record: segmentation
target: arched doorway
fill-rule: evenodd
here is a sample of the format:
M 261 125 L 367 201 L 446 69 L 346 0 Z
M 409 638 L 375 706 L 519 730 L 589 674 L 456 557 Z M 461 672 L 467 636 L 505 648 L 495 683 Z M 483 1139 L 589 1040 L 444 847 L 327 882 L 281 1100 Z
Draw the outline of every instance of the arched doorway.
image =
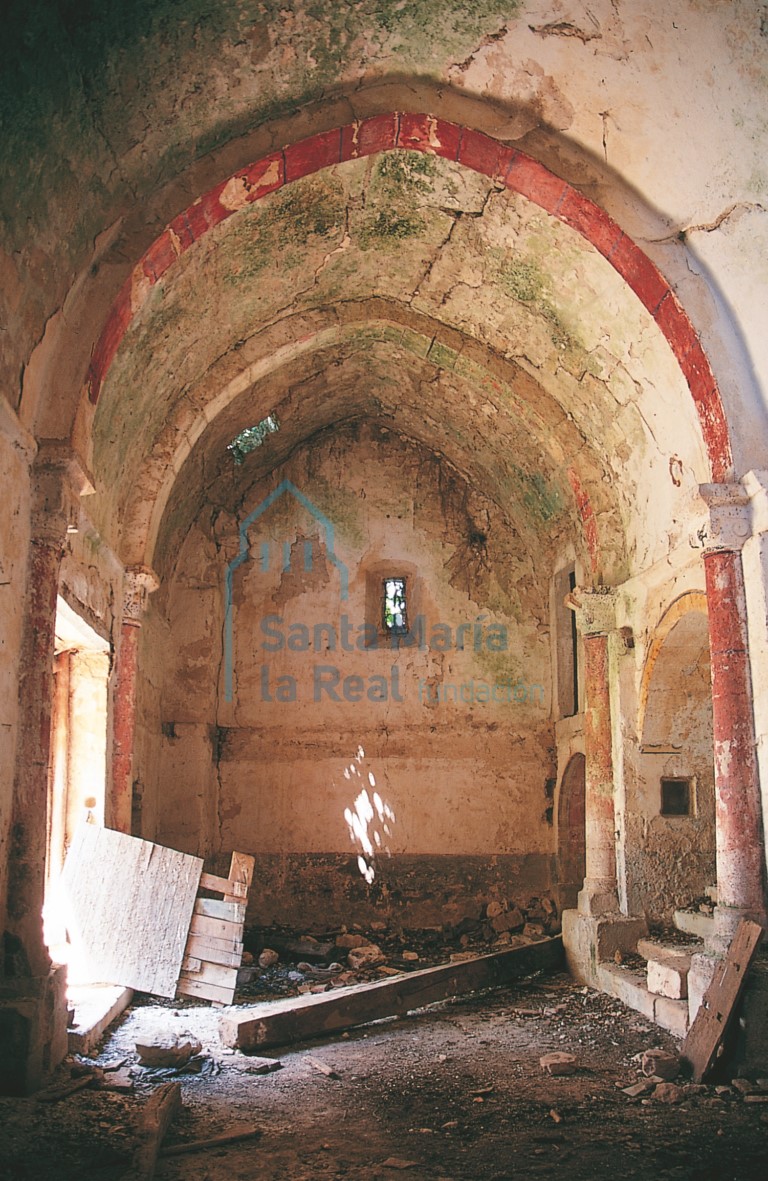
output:
M 570 759 L 563 774 L 560 786 L 557 817 L 558 847 L 557 873 L 561 910 L 575 907 L 578 893 L 581 888 L 585 874 L 585 755 L 576 752 Z

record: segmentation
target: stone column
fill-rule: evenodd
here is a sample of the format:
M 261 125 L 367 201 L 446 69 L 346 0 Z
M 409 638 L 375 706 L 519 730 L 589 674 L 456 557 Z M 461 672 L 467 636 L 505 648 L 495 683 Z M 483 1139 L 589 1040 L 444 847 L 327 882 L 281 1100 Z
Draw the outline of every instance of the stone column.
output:
M 94 491 L 86 475 L 67 443 L 41 443 L 31 469 L 30 539 L 19 660 L 19 708 L 8 865 L 8 898 L 5 940 L 5 971 L 0 999 L 0 1090 L 5 1094 L 27 1094 L 38 1088 L 46 1074 L 61 1062 L 67 1051 L 66 968 L 51 965 L 43 934 L 42 911 L 44 897 L 52 707 L 54 690 L 54 637 L 60 566 L 67 533 L 77 528 L 80 495 Z
M 616 871 L 616 821 L 614 797 L 615 792 L 609 666 L 609 637 L 615 629 L 616 592 L 607 588 L 586 589 L 577 588 L 565 601 L 575 611 L 577 627 L 582 637 L 584 653 L 585 835 L 586 839 L 586 875 L 575 910 L 565 910 L 562 915 L 563 940 L 568 966 L 575 978 L 596 988 L 606 987 L 605 964 L 611 965 L 617 951 L 635 950 L 638 938 L 647 933 L 645 918 L 624 915 L 620 910 Z
M 55 620 L 60 567 L 68 530 L 76 531 L 79 514 L 79 496 L 93 488 L 68 446 L 56 443 L 42 443 L 32 468 L 31 534 L 22 633 L 18 689 L 20 708 L 13 804 L 12 842 L 9 857 L 8 915 L 10 932 L 23 965 L 21 973 L 36 977 L 46 974 L 51 964 L 43 941 L 42 923 L 47 835 L 47 804 L 54 677 Z
M 753 693 L 753 708 L 756 736 L 756 753 L 762 804 L 762 821 L 765 857 L 768 863 L 768 677 L 764 674 L 768 666 L 768 470 L 748 472 L 742 482 L 750 498 L 751 518 L 751 536 L 745 543 L 742 553 L 746 597 L 749 651 Z
M 139 634 L 149 594 L 160 585 L 156 576 L 147 566 L 128 567 L 124 572 L 123 607 L 119 646 L 116 662 L 113 707 L 113 730 L 111 792 L 107 802 L 106 825 L 124 833 L 131 833 L 133 786 L 133 753 L 135 729 Z
M 608 635 L 615 627 L 615 593 L 608 589 L 589 590 L 578 588 L 566 601 L 575 612 L 577 625 L 583 641 L 584 659 L 584 697 L 586 877 L 578 899 L 578 910 L 585 914 L 594 915 L 619 912 L 616 872 L 613 754 L 609 674 Z
M 711 660 L 716 811 L 716 846 L 718 901 L 715 913 L 715 943 L 721 945 L 729 942 L 740 919 L 747 916 L 766 926 L 765 863 L 747 625 L 746 595 L 741 550 L 751 533 L 749 494 L 741 484 L 703 484 L 699 490 L 710 511 L 710 525 L 705 545 L 704 562 L 707 594 Z

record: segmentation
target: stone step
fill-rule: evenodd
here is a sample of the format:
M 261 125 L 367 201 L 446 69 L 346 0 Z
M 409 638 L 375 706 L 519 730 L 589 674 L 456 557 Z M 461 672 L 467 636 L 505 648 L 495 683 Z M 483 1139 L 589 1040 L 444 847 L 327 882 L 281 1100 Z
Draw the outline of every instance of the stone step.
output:
M 597 971 L 599 985 L 602 990 L 620 1000 L 629 1007 L 634 1009 L 679 1038 L 683 1038 L 688 1030 L 688 1005 L 686 1000 L 673 998 L 653 993 L 647 988 L 646 972 L 623 965 L 606 962 L 598 964 Z
M 637 953 L 647 960 L 646 983 L 650 992 L 673 999 L 685 999 L 688 994 L 688 974 L 690 970 L 692 955 L 703 948 L 703 944 L 699 943 L 687 946 L 683 946 L 660 939 L 644 938 L 638 941 Z
M 82 984 L 69 987 L 67 991 L 68 1000 L 75 1013 L 73 1022 L 68 1031 L 68 1053 L 88 1055 L 94 1050 L 107 1028 L 131 1003 L 134 992 L 129 988 L 107 984 Z
M 681 932 L 692 935 L 702 940 L 707 940 L 712 936 L 714 929 L 714 917 L 698 911 L 688 910 L 676 910 L 673 917 L 674 926 Z

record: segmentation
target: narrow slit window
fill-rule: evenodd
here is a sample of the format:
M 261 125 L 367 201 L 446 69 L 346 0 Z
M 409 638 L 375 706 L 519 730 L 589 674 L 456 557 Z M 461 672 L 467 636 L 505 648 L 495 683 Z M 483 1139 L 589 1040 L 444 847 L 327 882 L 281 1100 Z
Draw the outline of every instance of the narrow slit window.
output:
M 677 777 L 661 778 L 661 816 L 688 816 L 692 814 L 691 802 L 692 804 L 691 781 L 687 778 Z
M 405 578 L 386 578 L 383 583 L 383 608 L 382 617 L 384 630 L 387 635 L 394 636 L 404 635 L 408 632 L 407 615 L 406 586 Z

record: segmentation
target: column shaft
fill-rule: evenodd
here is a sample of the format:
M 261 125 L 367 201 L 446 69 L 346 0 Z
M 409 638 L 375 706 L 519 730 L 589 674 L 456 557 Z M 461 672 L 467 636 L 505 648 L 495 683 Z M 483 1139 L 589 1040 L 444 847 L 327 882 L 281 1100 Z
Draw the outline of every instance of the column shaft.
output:
M 716 794 L 716 843 L 719 925 L 728 927 L 728 909 L 765 921 L 762 826 L 747 636 L 746 605 L 741 555 L 739 551 L 717 550 L 704 555 L 708 605 L 712 682 L 715 786 Z

